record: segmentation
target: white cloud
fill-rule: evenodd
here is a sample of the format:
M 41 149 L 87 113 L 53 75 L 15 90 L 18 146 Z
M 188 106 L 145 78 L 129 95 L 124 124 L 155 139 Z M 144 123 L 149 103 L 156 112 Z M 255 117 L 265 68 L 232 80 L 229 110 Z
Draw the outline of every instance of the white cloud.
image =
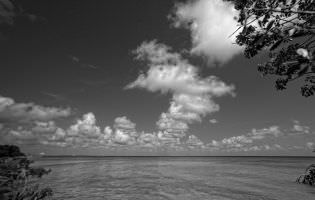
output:
M 24 144 L 32 144 L 37 142 L 39 138 L 34 134 L 31 131 L 23 129 L 22 127 L 18 127 L 18 129 L 16 130 L 10 130 L 9 133 L 8 137 L 9 141 L 13 141 L 19 144 L 23 143 Z
M 292 129 L 292 133 L 290 134 L 307 134 L 311 133 L 310 131 L 310 127 L 301 125 L 301 123 L 299 121 L 295 120 L 293 122 L 294 124 Z
M 47 121 L 58 118 L 67 117 L 71 115 L 71 111 L 70 108 L 62 108 L 50 107 L 46 107 L 32 103 L 16 103 L 12 98 L 0 96 L 0 121 L 10 121 L 14 122 L 21 121 L 19 122 L 41 121 Z
M 160 146 L 160 143 L 158 139 L 157 134 L 153 133 L 141 133 L 138 138 L 138 140 L 137 140 L 140 146 L 147 147 L 151 147 L 155 148 Z
M 124 129 L 135 129 L 136 125 L 136 124 L 132 122 L 125 116 L 121 117 L 117 117 L 115 120 L 114 128 L 121 129 L 119 128 Z
M 235 19 L 238 15 L 238 11 L 234 10 L 234 6 L 230 1 L 216 0 L 197 0 L 193 1 L 189 1 L 185 3 L 179 3 L 175 5 L 175 11 L 172 18 L 174 22 L 174 27 L 183 27 L 190 30 L 193 45 L 191 51 L 192 54 L 206 56 L 211 63 L 215 63 L 217 62 L 222 63 L 226 62 L 242 51 L 242 47 L 235 44 L 234 45 L 237 33 L 229 37 L 238 27 L 238 23 Z
M 114 130 L 111 138 L 111 142 L 122 145 L 131 145 L 136 143 L 136 138 L 137 140 L 138 134 L 136 130 L 135 131 L 136 124 L 134 123 L 129 119 L 125 116 L 121 117 L 117 117 L 114 121 L 114 125 L 112 126 L 116 129 Z
M 315 148 L 315 144 L 312 142 L 307 142 L 306 145 L 307 148 L 311 150 L 314 150 Z
M 273 150 L 277 148 L 280 149 L 280 148 L 277 143 L 277 146 L 271 146 L 267 144 L 260 146 L 255 145 L 255 142 L 266 139 L 267 138 L 276 138 L 282 136 L 284 136 L 284 134 L 280 129 L 278 126 L 269 126 L 271 127 L 260 129 L 254 129 L 249 133 L 243 135 L 228 137 L 230 138 L 224 138 L 220 141 L 213 140 L 208 146 L 217 148 L 226 151 L 249 151 L 254 150 L 252 151 L 263 150 Z
M 88 114 L 84 114 L 82 119 L 78 119 L 76 124 L 72 125 L 67 131 L 69 136 L 78 137 L 85 136 L 83 137 L 94 138 L 99 138 L 102 133 L 100 127 L 96 125 L 96 119 L 94 114 L 92 113 L 86 113 Z
M 134 143 L 134 138 L 132 137 L 127 133 L 119 129 L 118 128 L 115 132 L 115 133 L 112 139 L 115 143 L 124 145 Z
M 259 130 L 255 129 L 252 129 L 252 132 L 248 134 L 248 138 L 249 137 L 252 139 L 263 139 L 269 136 L 278 137 L 284 134 L 281 131 L 279 126 L 272 126 L 268 128 L 258 129 Z
M 134 51 L 136 54 L 136 58 L 142 60 L 147 61 L 149 68 L 147 72 L 140 74 L 138 78 L 133 82 L 126 86 L 127 89 L 131 89 L 136 87 L 143 88 L 153 92 L 160 91 L 163 93 L 167 92 L 176 93 L 181 93 L 193 95 L 208 94 L 215 96 L 221 96 L 232 92 L 235 87 L 227 85 L 214 76 L 210 76 L 205 78 L 201 78 L 198 73 L 198 68 L 192 65 L 178 53 L 171 52 L 171 48 L 163 44 L 158 43 L 154 40 L 149 42 L 144 42 Z
M 157 123 L 158 128 L 161 130 L 172 130 L 171 132 L 178 130 L 184 131 L 188 130 L 188 124 L 195 122 L 200 122 L 204 116 L 215 112 L 219 110 L 219 105 L 212 99 L 226 95 L 234 95 L 234 85 L 228 85 L 214 76 L 209 76 L 204 78 L 199 75 L 198 67 L 192 65 L 179 54 L 175 52 L 171 52 L 171 48 L 163 44 L 159 44 L 155 40 L 150 42 L 144 42 L 134 51 L 137 59 L 147 61 L 149 67 L 147 71 L 142 73 L 135 81 L 127 85 L 125 89 L 142 88 L 149 90 L 147 91 L 165 93 L 169 92 L 173 95 L 168 112 L 162 113 Z
M 204 149 L 205 147 L 204 143 L 197 137 L 194 135 L 190 135 L 187 140 L 185 144 L 186 144 L 186 146 L 190 149 Z
M 36 121 L 34 127 L 32 129 L 33 132 L 45 133 L 46 132 L 52 132 L 56 131 L 57 127 L 54 121 L 42 122 Z
M 109 139 L 112 135 L 113 131 L 111 127 L 107 126 L 104 128 L 104 140 L 105 140 Z
M 252 129 L 249 133 L 241 135 L 224 138 L 220 141 L 212 140 L 207 146 L 216 150 L 227 151 L 227 152 L 234 151 L 270 151 L 279 150 L 302 149 L 306 146 L 291 145 L 294 144 L 301 144 L 301 141 L 309 140 L 312 135 L 310 134 L 311 132 L 310 127 L 300 125 L 299 121 L 294 121 L 293 129 L 283 129 L 278 126 L 271 126 L 267 128 L 257 129 Z M 308 149 L 312 149 L 313 142 L 309 142 L 305 144 Z M 295 142 L 291 141 L 292 143 L 290 146 L 286 141 L 290 139 L 297 141 Z M 286 142 L 281 145 L 277 142 Z M 294 139 L 291 137 L 295 137 Z
M 187 123 L 174 119 L 168 116 L 168 114 L 164 113 L 162 113 L 160 118 L 156 123 L 159 129 L 162 130 L 166 130 L 174 132 L 186 132 L 189 128 L 187 124 Z
M 215 124 L 219 122 L 217 119 L 211 119 L 208 121 L 212 124 Z

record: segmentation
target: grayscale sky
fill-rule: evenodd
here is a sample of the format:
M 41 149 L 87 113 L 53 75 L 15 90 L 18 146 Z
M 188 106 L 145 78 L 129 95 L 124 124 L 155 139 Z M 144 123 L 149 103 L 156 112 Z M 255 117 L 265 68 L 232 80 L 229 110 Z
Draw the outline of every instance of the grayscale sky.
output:
M 265 61 L 265 52 L 248 61 L 242 54 L 242 48 L 233 44 L 236 35 L 229 36 L 238 28 L 234 18 L 237 14 L 232 4 L 218 0 L 172 1 L 142 0 L 128 1 L 106 0 L 74 0 L 60 1 L 22 0 L 18 1 L 0 0 L 0 142 L 4 144 L 16 144 L 21 146 L 24 151 L 37 154 L 42 153 L 53 155 L 67 154 L 72 155 L 313 155 L 312 150 L 315 146 L 315 122 L 314 97 L 305 98 L 300 95 L 299 88 L 300 82 L 292 83 L 287 90 L 279 92 L 274 89 L 274 77 L 262 78 L 257 71 L 257 64 Z

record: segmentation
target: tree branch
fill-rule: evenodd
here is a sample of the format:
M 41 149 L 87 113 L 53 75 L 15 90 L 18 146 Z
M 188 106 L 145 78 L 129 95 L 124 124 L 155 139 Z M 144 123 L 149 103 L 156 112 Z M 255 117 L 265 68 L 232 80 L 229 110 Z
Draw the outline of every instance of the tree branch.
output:
M 262 11 L 269 11 L 274 12 L 287 13 L 291 13 L 302 14 L 306 14 L 315 15 L 315 11 L 300 11 L 286 10 L 288 11 L 284 10 L 268 9 L 263 9 L 253 8 L 253 10 Z

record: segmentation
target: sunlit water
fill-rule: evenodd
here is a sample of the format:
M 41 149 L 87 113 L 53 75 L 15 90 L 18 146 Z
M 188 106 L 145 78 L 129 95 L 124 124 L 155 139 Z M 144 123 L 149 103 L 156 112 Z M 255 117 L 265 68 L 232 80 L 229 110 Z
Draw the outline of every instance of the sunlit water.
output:
M 315 200 L 315 187 L 295 183 L 296 177 L 303 172 L 308 165 L 315 162 L 315 158 L 277 157 L 141 157 L 123 157 L 109 158 L 46 158 L 37 162 L 38 165 L 44 166 L 53 170 L 51 174 L 45 177 L 42 181 L 49 185 L 54 191 L 54 195 L 55 199 L 84 200 L 93 200 L 106 199 L 111 200 L 138 199 L 161 200 L 167 199 L 186 200 L 210 199 L 219 200 L 229 200 L 233 199 L 246 200 L 274 200 L 278 199 L 289 200 Z

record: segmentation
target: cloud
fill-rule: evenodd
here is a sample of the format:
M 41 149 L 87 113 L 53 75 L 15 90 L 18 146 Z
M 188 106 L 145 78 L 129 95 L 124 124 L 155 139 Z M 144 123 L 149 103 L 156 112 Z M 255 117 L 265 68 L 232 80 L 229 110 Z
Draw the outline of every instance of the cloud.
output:
M 162 113 L 160 119 L 156 122 L 158 129 L 163 130 L 174 132 L 186 132 L 189 128 L 187 124 L 187 123 L 177 120 L 171 117 L 166 113 Z
M 96 125 L 96 119 L 94 114 L 90 112 L 91 113 L 84 114 L 82 119 L 78 119 L 76 124 L 73 125 L 69 127 L 68 134 L 71 136 L 75 136 L 73 137 L 79 136 L 77 137 L 84 136 L 90 138 L 99 138 L 102 133 L 100 127 Z
M 11 0 L 0 0 L 0 25 L 13 26 L 17 18 L 22 18 L 27 20 L 31 22 L 39 21 L 43 21 L 46 20 L 42 17 L 26 12 L 25 11 L 18 3 L 17 1 Z
M 54 121 L 43 122 L 37 121 L 36 120 L 34 127 L 32 127 L 32 131 L 35 132 L 41 132 L 39 133 L 48 132 L 52 132 L 56 131 L 58 127 L 56 125 Z
M 13 25 L 14 21 L 14 19 L 16 16 L 16 9 L 12 2 L 9 0 L 0 0 L 0 24 L 4 23 L 5 24 Z
M 178 28 L 183 27 L 191 31 L 192 44 L 191 53 L 197 55 L 204 56 L 208 59 L 210 63 L 225 63 L 241 52 L 242 48 L 235 44 L 234 45 L 237 33 L 229 37 L 238 27 L 238 23 L 235 19 L 238 15 L 238 11 L 234 10 L 234 6 L 230 1 L 216 0 L 197 0 L 193 1 L 188 1 L 185 3 L 177 3 L 171 17 L 173 21 L 173 25 Z
M 122 145 L 130 145 L 135 144 L 137 139 L 138 135 L 137 131 L 135 130 L 136 124 L 134 123 L 129 119 L 125 116 L 121 116 L 123 117 L 118 117 L 114 120 L 114 124 L 113 126 L 115 129 L 111 138 L 111 142 Z
M 190 135 L 187 140 L 186 143 L 185 143 L 188 149 L 204 149 L 205 147 L 204 143 L 197 137 L 194 135 Z
M 290 134 L 308 134 L 312 133 L 310 131 L 310 127 L 301 125 L 301 123 L 299 121 L 295 120 L 293 122 L 294 124 L 292 130 L 291 128 L 292 133 Z
M 158 148 L 160 145 L 161 144 L 159 139 L 156 133 L 141 133 L 138 138 L 137 140 L 138 144 L 142 147 L 151 148 Z
M 112 136 L 113 131 L 111 127 L 110 126 L 106 126 L 104 129 L 104 139 L 107 140 Z
M 286 148 L 279 144 L 262 144 L 265 142 L 271 142 L 284 140 L 294 136 L 297 144 L 308 139 L 313 136 L 310 127 L 301 125 L 299 121 L 294 121 L 293 128 L 289 129 L 284 129 L 277 126 L 271 126 L 267 128 L 257 129 L 252 129 L 249 133 L 241 135 L 224 138 L 220 141 L 212 140 L 207 146 L 214 148 L 217 150 L 226 151 L 252 151 L 275 150 L 283 150 L 287 149 L 288 150 L 292 148 L 289 144 Z M 293 149 L 305 149 L 305 147 L 294 145 Z M 307 143 L 306 146 L 307 148 L 311 149 L 312 145 Z
M 280 127 L 278 126 L 272 126 L 268 128 L 258 129 L 259 130 L 255 129 L 252 129 L 252 132 L 248 134 L 248 138 L 249 136 L 250 138 L 256 140 L 254 139 L 260 140 L 258 139 L 263 139 L 269 136 L 274 137 L 278 137 L 284 134 L 280 131 Z
M 283 134 L 278 126 L 269 126 L 271 127 L 260 129 L 252 129 L 251 132 L 243 135 L 228 137 L 230 138 L 225 138 L 220 141 L 217 141 L 213 140 L 210 145 L 214 146 L 218 148 L 228 150 L 232 149 L 245 150 L 249 150 L 250 146 L 253 146 L 254 141 L 262 140 L 268 137 L 272 137 L 273 138 L 278 137 L 283 135 Z M 256 149 L 257 151 L 257 148 L 253 148 Z
M 217 119 L 211 119 L 208 121 L 212 124 L 215 124 L 219 122 Z
M 155 40 L 149 42 L 143 42 L 134 52 L 136 55 L 136 59 L 146 61 L 149 67 L 147 71 L 140 74 L 136 80 L 126 86 L 126 89 L 142 88 L 152 92 L 171 93 L 172 97 L 168 111 L 161 114 L 157 124 L 158 128 L 163 131 L 171 132 L 184 132 L 188 130 L 188 124 L 202 121 L 202 117 L 215 112 L 219 111 L 219 105 L 212 100 L 216 97 L 220 97 L 229 94 L 234 96 L 234 85 L 228 85 L 214 76 L 200 77 L 198 68 L 192 65 L 178 53 L 171 51 L 171 48 L 166 45 L 157 43 L 157 41 Z
M 290 150 L 305 150 L 314 148 L 314 143 L 309 141 L 313 136 L 311 130 L 306 134 L 301 134 L 300 128 L 295 134 L 292 130 L 296 124 L 290 129 L 283 129 L 278 126 L 271 126 L 267 128 L 257 129 L 252 129 L 249 133 L 241 135 L 224 138 L 221 140 L 213 140 L 207 144 L 202 141 L 195 135 L 186 136 L 188 130 L 188 125 L 177 120 L 170 118 L 166 115 L 157 123 L 159 131 L 150 133 L 140 132 L 136 130 L 136 124 L 125 116 L 117 117 L 114 121 L 113 128 L 106 126 L 102 129 L 97 123 L 95 115 L 91 112 L 85 114 L 68 127 L 64 129 L 60 127 L 53 121 L 35 121 L 34 123 L 22 124 L 16 127 L 0 125 L 1 132 L 0 137 L 1 144 L 17 144 L 36 145 L 36 144 L 57 146 L 62 147 L 81 147 L 98 148 L 118 151 L 123 150 L 134 151 L 170 151 L 175 152 L 195 151 L 238 152 L 261 151 L 274 151 L 279 150 L 283 151 Z M 295 145 L 288 145 L 288 143 L 280 143 L 287 139 L 291 140 L 290 137 L 294 137 L 297 142 L 294 142 Z
M 311 150 L 314 150 L 315 148 L 315 144 L 312 142 L 307 142 L 306 145 L 307 148 Z
M 163 44 L 158 43 L 154 40 L 149 42 L 143 42 L 134 52 L 136 55 L 136 59 L 147 61 L 149 68 L 147 72 L 140 74 L 136 80 L 125 87 L 128 89 L 137 88 L 143 88 L 153 92 L 160 91 L 163 93 L 169 92 L 174 93 L 183 93 L 192 95 L 209 94 L 216 96 L 222 96 L 234 89 L 233 87 L 227 85 L 214 76 L 210 76 L 205 78 L 201 78 L 198 73 L 198 68 L 192 65 L 179 54 L 175 52 L 171 52 L 171 48 Z
M 70 108 L 65 108 L 47 107 L 39 105 L 37 105 L 34 103 L 16 103 L 12 98 L 0 96 L 0 121 L 4 121 L 5 122 L 9 121 L 14 122 L 19 121 L 23 122 L 38 121 L 47 121 L 58 118 L 67 117 L 71 115 L 71 112 Z
M 74 63 L 79 65 L 80 67 L 85 68 L 93 69 L 95 70 L 99 68 L 99 67 L 94 65 L 85 63 L 81 61 L 81 59 L 77 57 L 72 55 L 68 55 L 68 58 Z
M 125 116 L 121 117 L 117 117 L 114 122 L 115 122 L 114 127 L 114 128 L 121 129 L 135 129 L 136 125 L 135 123 L 131 122 L 131 120 L 130 120 Z

